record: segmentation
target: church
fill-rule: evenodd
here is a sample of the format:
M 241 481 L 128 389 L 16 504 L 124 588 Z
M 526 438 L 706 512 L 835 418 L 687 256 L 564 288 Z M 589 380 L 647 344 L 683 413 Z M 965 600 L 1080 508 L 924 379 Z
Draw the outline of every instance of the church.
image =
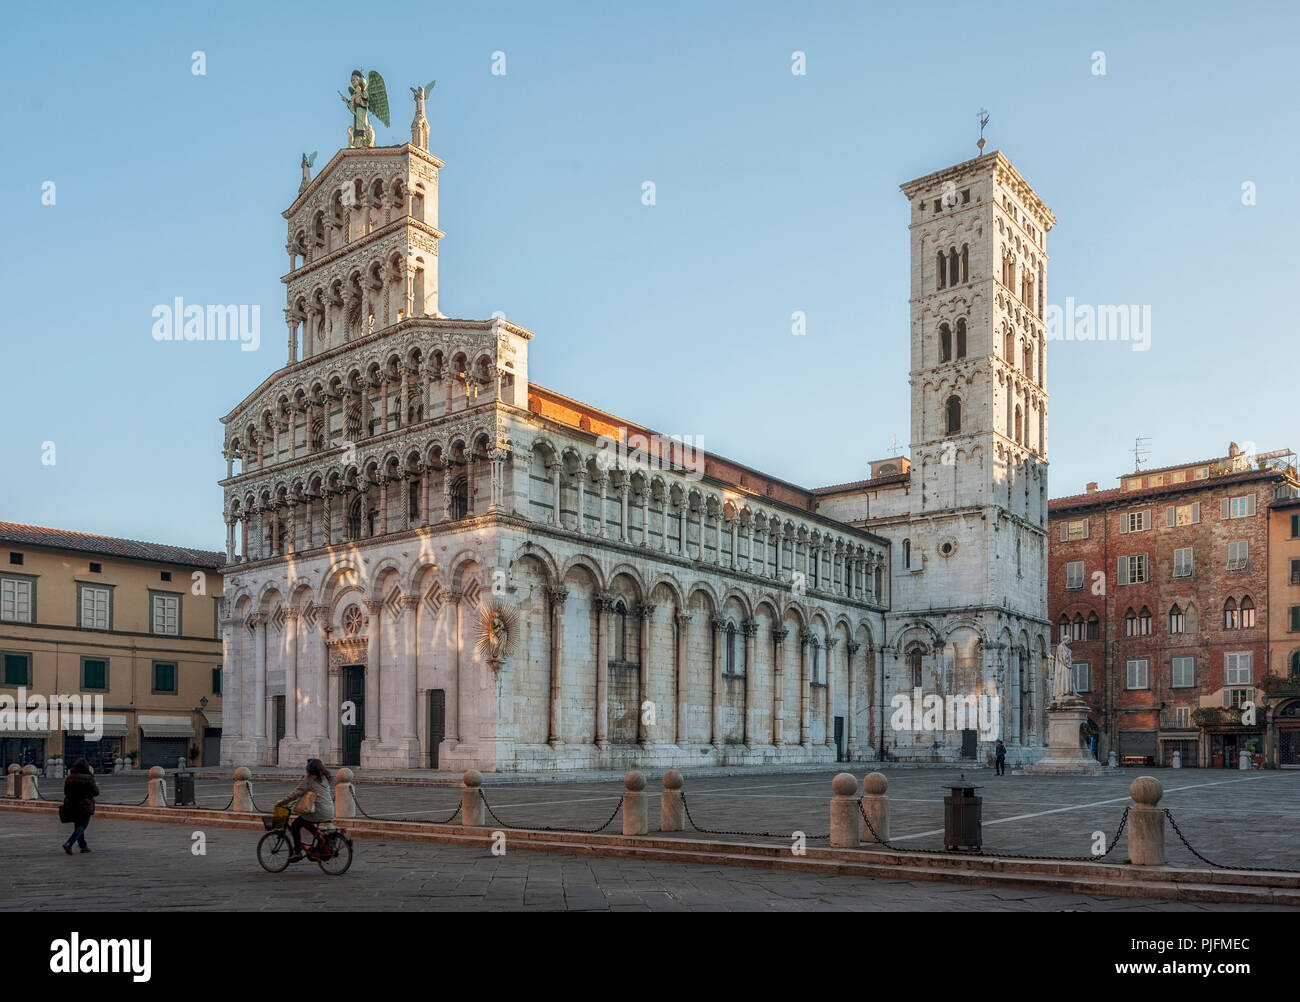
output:
M 911 438 L 909 455 L 871 462 L 868 480 L 805 489 L 529 381 L 530 330 L 504 319 L 454 320 L 438 310 L 438 181 L 443 162 L 429 152 L 421 88 L 409 144 L 376 147 L 362 126 L 313 178 L 306 157 L 298 195 L 285 211 L 287 358 L 223 418 L 226 543 L 221 620 L 225 714 L 220 757 L 224 765 L 300 765 L 308 756 L 361 768 L 520 771 L 763 765 L 872 760 L 983 762 L 999 736 L 1013 765 L 1041 758 L 1048 679 L 1045 237 L 1055 218 L 1003 154 L 994 151 L 906 183 L 911 235 Z M 953 718 L 899 725 L 895 706 L 915 695 L 982 699 L 997 709 L 993 733 Z

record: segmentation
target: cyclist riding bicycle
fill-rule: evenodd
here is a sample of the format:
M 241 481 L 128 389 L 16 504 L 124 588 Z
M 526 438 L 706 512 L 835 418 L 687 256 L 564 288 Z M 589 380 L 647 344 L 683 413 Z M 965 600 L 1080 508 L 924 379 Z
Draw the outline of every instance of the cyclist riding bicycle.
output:
M 289 858 L 291 862 L 303 859 L 301 830 L 306 827 L 315 837 L 320 835 L 315 825 L 335 820 L 335 811 L 330 788 L 331 776 L 318 758 L 310 758 L 306 767 L 306 774 L 293 791 L 276 803 L 276 807 L 285 806 L 297 800 L 296 815 L 290 825 L 289 831 L 293 840 L 293 852 Z

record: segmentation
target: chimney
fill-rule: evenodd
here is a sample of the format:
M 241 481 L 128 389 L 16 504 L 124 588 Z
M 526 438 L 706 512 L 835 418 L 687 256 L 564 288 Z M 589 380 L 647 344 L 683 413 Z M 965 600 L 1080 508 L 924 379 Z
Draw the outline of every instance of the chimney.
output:
M 1086 493 L 1091 494 L 1098 492 L 1098 482 L 1089 482 L 1086 486 Z

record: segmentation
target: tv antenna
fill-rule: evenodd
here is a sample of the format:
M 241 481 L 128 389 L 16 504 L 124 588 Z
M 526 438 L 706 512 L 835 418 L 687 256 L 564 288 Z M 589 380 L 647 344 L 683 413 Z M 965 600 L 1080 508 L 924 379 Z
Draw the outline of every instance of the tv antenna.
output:
M 1135 441 L 1135 444 L 1132 450 L 1135 458 L 1135 472 L 1140 471 L 1142 467 L 1142 463 L 1150 452 L 1149 448 L 1150 438 L 1145 436 L 1138 436 Z

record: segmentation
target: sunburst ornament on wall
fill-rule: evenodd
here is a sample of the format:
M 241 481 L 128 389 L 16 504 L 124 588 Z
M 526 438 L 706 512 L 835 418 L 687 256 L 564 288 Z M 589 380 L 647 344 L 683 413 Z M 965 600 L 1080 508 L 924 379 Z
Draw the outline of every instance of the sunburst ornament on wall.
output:
M 513 608 L 494 598 L 480 605 L 477 628 L 476 654 L 489 663 L 494 673 L 499 672 L 501 662 L 512 653 L 517 635 L 518 617 Z

